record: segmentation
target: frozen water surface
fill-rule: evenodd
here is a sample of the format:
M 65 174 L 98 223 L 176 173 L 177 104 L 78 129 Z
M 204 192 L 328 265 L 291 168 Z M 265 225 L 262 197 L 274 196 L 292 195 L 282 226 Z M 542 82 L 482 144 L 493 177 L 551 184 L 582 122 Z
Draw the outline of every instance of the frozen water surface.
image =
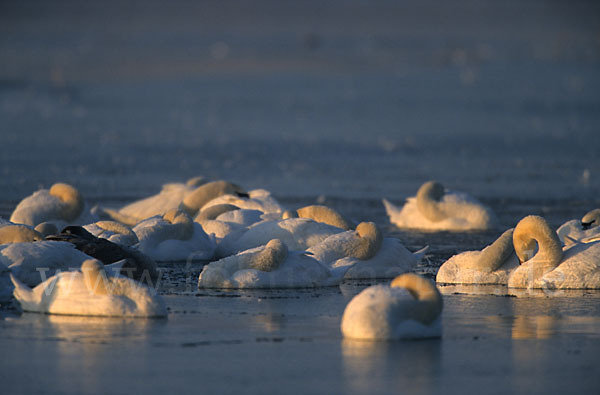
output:
M 321 201 L 355 220 L 373 220 L 413 250 L 431 246 L 418 272 L 433 276 L 442 262 L 459 251 L 480 249 L 527 214 L 544 215 L 554 227 L 600 205 L 600 7 L 596 2 L 392 1 L 339 1 L 167 2 L 157 1 L 30 1 L 0 2 L 0 215 L 7 219 L 18 200 L 40 187 L 60 180 L 77 185 L 90 202 L 116 207 L 158 191 L 161 184 L 200 175 L 233 180 L 249 188 L 265 187 L 290 208 Z M 600 295 L 594 291 L 494 297 L 498 289 L 486 289 L 479 295 L 466 295 L 462 288 L 444 288 L 443 339 L 390 343 L 343 341 L 338 327 L 345 304 L 367 284 L 343 284 L 339 288 L 251 292 L 198 291 L 195 286 L 200 266 L 164 264 L 161 289 L 171 313 L 167 320 L 123 320 L 20 314 L 8 305 L 0 308 L 0 386 L 2 393 L 163 393 L 167 392 L 246 393 L 597 393 L 600 389 Z M 468 191 L 492 207 L 501 219 L 502 230 L 471 233 L 428 233 L 401 231 L 389 225 L 380 198 L 400 203 L 428 179 L 437 179 L 454 189 Z

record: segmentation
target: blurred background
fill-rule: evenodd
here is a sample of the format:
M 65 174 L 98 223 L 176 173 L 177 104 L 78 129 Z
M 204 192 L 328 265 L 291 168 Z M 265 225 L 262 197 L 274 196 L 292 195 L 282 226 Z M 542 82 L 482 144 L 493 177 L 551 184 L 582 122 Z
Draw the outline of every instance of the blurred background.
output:
M 87 197 L 98 200 L 127 199 L 155 193 L 162 183 L 200 175 L 233 180 L 248 188 L 265 187 L 279 196 L 297 197 L 322 195 L 361 199 L 386 197 L 398 200 L 413 194 L 422 182 L 432 178 L 484 198 L 597 200 L 600 195 L 600 3 L 595 1 L 384 1 L 111 1 L 0 1 L 0 7 L 0 200 L 13 203 L 40 187 L 64 180 L 80 187 Z

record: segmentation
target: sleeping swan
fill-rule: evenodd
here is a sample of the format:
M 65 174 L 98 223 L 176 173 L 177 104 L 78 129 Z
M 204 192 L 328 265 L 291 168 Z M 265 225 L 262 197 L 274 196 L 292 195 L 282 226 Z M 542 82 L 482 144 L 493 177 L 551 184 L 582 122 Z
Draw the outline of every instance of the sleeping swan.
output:
M 438 231 L 458 231 L 490 229 L 496 225 L 497 219 L 493 212 L 476 199 L 465 193 L 447 190 L 439 183 L 434 181 L 430 181 L 423 184 L 419 189 L 416 197 L 410 197 L 401 209 L 383 198 L 383 202 L 391 223 L 399 227 Z
M 11 222 L 35 226 L 44 222 L 52 222 L 60 229 L 69 224 L 74 224 L 83 225 L 94 221 L 95 217 L 90 212 L 80 192 L 74 187 L 68 184 L 62 183 L 56 183 L 49 189 L 42 189 L 23 199 L 15 208 L 10 219 Z
M 204 267 L 199 277 L 198 284 L 199 288 L 294 288 L 328 286 L 337 285 L 349 267 L 331 271 L 315 259 L 299 251 L 289 251 L 286 245 L 279 239 L 272 239 L 266 245 L 255 248 L 230 256 L 209 264 Z
M 513 242 L 516 253 L 522 263 L 511 275 L 508 281 L 508 286 L 516 288 L 573 289 L 600 289 L 600 241 L 585 243 L 575 243 L 562 247 L 557 235 L 550 227 L 544 218 L 537 216 L 527 216 L 518 223 L 513 234 Z
M 513 243 L 513 229 L 511 228 L 503 233 L 499 238 L 490 245 L 479 251 L 466 251 L 453 256 L 441 265 L 436 277 L 436 282 L 447 284 L 495 284 L 506 285 L 510 275 L 519 265 L 519 261 L 514 252 Z
M 357 226 L 355 231 L 347 231 L 330 236 L 322 242 L 307 249 L 307 253 L 325 265 L 333 269 L 348 265 L 352 266 L 345 275 L 344 279 L 391 278 L 411 270 L 420 260 L 425 250 L 420 251 L 414 254 L 407 250 L 397 238 L 384 238 L 376 224 L 372 222 L 362 222 Z
M 558 228 L 557 233 L 561 241 L 565 244 L 569 244 L 569 238 L 580 241 L 584 241 L 587 239 L 594 238 L 600 235 L 600 208 L 589 211 L 579 220 L 574 219 L 566 222 Z
M 142 284 L 121 275 L 110 275 L 105 272 L 103 264 L 94 259 L 84 261 L 80 270 L 60 273 L 50 278 L 32 289 L 27 286 L 11 275 L 11 279 L 15 287 L 14 295 L 24 311 L 43 313 L 71 315 L 104 316 L 148 317 L 166 317 L 167 313 L 165 305 L 161 297 L 152 289 Z
M 442 311 L 443 304 L 442 297 L 434 283 L 427 279 L 412 273 L 406 273 L 395 278 L 389 286 L 383 285 L 377 285 L 367 288 L 353 298 L 348 304 L 343 314 L 341 325 L 341 331 L 345 337 L 364 340 L 389 340 L 412 339 L 440 337 L 442 332 L 440 315 Z
M 193 217 L 204 205 L 213 199 L 224 194 L 231 194 L 245 196 L 247 195 L 241 187 L 226 181 L 216 181 L 204 183 L 198 182 L 198 177 L 190 180 L 185 184 L 177 183 L 167 184 L 163 185 L 161 192 L 157 194 L 141 200 L 129 204 L 118 210 L 96 207 L 95 210 L 99 216 L 105 219 L 111 219 L 133 227 L 139 222 L 145 219 L 158 215 L 163 215 L 168 211 L 174 209 L 180 209 L 184 211 L 189 215 Z
M 157 261 L 209 260 L 213 257 L 215 248 L 215 239 L 205 233 L 200 224 L 193 222 L 189 215 L 179 209 L 171 209 L 163 215 L 149 218 L 136 225 L 133 229 L 139 240 L 137 249 L 151 258 Z

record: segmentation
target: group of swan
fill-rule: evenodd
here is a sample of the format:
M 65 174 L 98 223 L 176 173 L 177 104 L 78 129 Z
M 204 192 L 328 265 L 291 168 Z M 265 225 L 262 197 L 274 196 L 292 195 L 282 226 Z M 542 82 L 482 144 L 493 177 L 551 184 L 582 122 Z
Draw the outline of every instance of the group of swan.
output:
M 600 240 L 590 240 L 584 242 L 573 239 L 563 247 L 558 235 L 542 217 L 530 215 L 522 219 L 514 229 L 507 230 L 494 243 L 480 251 L 469 251 L 453 256 L 440 267 L 436 279 L 438 283 L 457 284 L 497 284 L 506 285 L 511 288 L 572 289 L 600 289 Z
M 246 191 L 233 183 L 195 178 L 186 183 L 165 185 L 160 193 L 117 210 L 97 207 L 90 210 L 78 190 L 66 184 L 56 184 L 48 190 L 39 191 L 19 203 L 9 222 L 0 225 L 0 298 L 9 277 L 14 287 L 13 294 L 24 310 L 57 314 L 152 317 L 167 316 L 165 304 L 156 291 L 133 276 L 125 276 L 123 270 L 128 264 L 152 270 L 153 261 L 200 260 L 218 259 L 205 265 L 198 279 L 198 286 L 208 288 L 281 288 L 337 285 L 345 278 L 396 278 L 389 284 L 368 287 L 352 299 L 344 311 L 340 328 L 345 337 L 357 339 L 394 339 L 440 337 L 442 298 L 434 282 L 409 272 L 420 260 L 425 250 L 411 253 L 397 239 L 384 237 L 375 223 L 363 222 L 356 226 L 331 208 L 315 205 L 287 211 L 265 190 Z M 482 251 L 467 251 L 452 257 L 440 267 L 436 282 L 455 284 L 500 284 L 518 288 L 600 288 L 600 245 L 599 234 L 600 210 L 593 210 L 579 222 L 566 223 L 556 234 L 542 217 L 527 216 Z M 460 230 L 489 229 L 497 226 L 497 219 L 491 210 L 467 194 L 446 190 L 438 182 L 428 182 L 400 209 L 383 200 L 391 222 L 400 227 L 434 230 Z M 99 262 L 87 253 L 111 257 Z M 103 248 L 114 241 L 121 250 Z M 41 268 L 46 279 L 40 283 Z

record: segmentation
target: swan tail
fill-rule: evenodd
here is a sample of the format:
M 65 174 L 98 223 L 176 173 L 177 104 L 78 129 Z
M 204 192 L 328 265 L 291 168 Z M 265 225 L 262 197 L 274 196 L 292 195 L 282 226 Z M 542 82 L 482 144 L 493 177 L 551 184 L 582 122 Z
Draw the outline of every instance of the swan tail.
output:
M 414 257 L 417 259 L 417 262 L 420 262 L 423 257 L 424 257 L 425 253 L 429 250 L 429 246 L 426 246 L 421 249 L 413 253 Z
M 10 274 L 10 278 L 15 288 L 13 292 L 14 297 L 16 298 L 24 309 L 27 305 L 33 304 L 38 305 L 39 301 L 34 292 L 30 287 L 23 283 L 19 280 L 12 274 Z
M 396 214 L 399 210 L 397 206 L 396 206 L 386 199 L 385 198 L 381 200 L 385 208 L 387 215 L 391 217 L 391 216 Z

